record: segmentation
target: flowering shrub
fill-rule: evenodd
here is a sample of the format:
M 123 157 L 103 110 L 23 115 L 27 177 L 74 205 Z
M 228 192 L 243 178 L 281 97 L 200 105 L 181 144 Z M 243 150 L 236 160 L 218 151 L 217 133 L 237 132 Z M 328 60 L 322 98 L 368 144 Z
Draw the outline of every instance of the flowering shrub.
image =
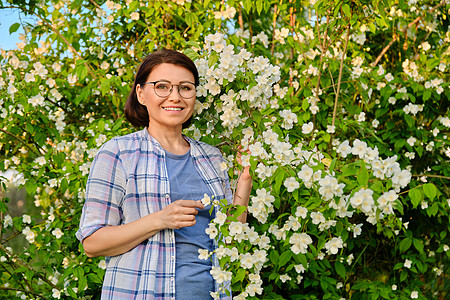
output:
M 238 299 L 282 298 L 295 299 L 383 298 L 388 299 L 445 299 L 449 285 L 449 189 L 450 169 L 448 59 L 450 53 L 447 14 L 450 5 L 445 1 L 309 1 L 225 1 L 121 1 L 0 1 L 0 8 L 12 7 L 37 19 L 36 24 L 14 24 L 10 30 L 26 30 L 16 50 L 1 50 L 0 87 L 0 197 L 1 236 L 0 243 L 0 289 L 5 298 L 55 298 L 94 299 L 98 297 L 106 262 L 101 258 L 87 258 L 75 236 L 83 202 L 85 183 L 91 162 L 101 144 L 113 137 L 131 132 L 132 128 L 123 121 L 122 107 L 129 92 L 136 66 L 144 55 L 161 46 L 182 50 L 194 60 L 201 74 L 193 125 L 184 133 L 220 148 L 227 161 L 223 164 L 234 184 L 242 166 L 250 166 L 254 181 L 246 225 L 237 222 L 236 216 L 243 212 L 243 208 L 228 206 L 207 195 L 202 201 L 223 207 L 207 230 L 210 237 L 218 239 L 220 247 L 213 253 L 201 249 L 198 256 L 208 260 L 214 254 L 220 261 L 220 268 L 211 269 L 211 275 Z M 14 174 L 14 184 L 27 190 L 27 202 L 34 202 L 35 210 L 13 216 L 5 192 L 10 184 L 7 174 Z M 238 151 L 242 153 L 242 165 L 236 159 Z M 26 240 L 24 248 L 13 241 Z

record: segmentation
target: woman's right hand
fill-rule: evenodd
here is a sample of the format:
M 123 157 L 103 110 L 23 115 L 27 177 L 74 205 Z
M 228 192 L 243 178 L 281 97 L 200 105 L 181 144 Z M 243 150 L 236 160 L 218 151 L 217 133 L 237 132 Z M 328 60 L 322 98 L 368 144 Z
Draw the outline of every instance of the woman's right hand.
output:
M 195 217 L 198 213 L 198 209 L 203 209 L 204 205 L 200 201 L 190 200 L 177 200 L 168 205 L 158 212 L 162 228 L 178 229 L 195 225 L 196 221 Z

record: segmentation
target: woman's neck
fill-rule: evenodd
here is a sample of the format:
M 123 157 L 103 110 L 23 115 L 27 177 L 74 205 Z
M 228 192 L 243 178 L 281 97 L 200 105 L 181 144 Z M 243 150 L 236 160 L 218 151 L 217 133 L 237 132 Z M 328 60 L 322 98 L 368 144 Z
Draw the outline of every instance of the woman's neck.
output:
M 183 138 L 181 130 L 168 131 L 152 130 L 150 125 L 148 129 L 149 134 L 158 141 L 162 148 L 171 153 L 179 155 L 185 154 L 190 148 L 190 144 Z

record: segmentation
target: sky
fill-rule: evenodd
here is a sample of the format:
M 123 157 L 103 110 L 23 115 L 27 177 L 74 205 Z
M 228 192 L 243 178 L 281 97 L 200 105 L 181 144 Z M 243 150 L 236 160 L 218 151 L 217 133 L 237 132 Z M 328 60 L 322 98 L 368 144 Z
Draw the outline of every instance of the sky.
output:
M 15 23 L 20 22 L 18 10 L 4 9 L 0 9 L 0 48 L 5 50 L 9 50 L 17 48 L 16 43 L 20 42 L 19 37 L 19 33 L 24 31 L 22 28 L 10 35 L 9 30 L 10 26 Z M 26 17 L 22 13 L 21 17 L 22 21 L 31 19 Z

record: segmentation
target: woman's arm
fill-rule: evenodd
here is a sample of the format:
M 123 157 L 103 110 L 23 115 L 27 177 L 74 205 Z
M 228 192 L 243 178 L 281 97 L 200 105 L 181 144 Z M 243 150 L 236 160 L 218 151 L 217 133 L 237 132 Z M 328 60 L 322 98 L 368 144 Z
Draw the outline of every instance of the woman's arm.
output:
M 161 211 L 150 214 L 135 221 L 127 224 L 115 226 L 109 226 L 101 228 L 83 240 L 83 247 L 88 257 L 105 256 L 113 256 L 122 254 L 132 249 L 145 240 L 151 237 L 160 231 L 167 228 L 174 229 L 191 226 L 196 223 L 195 216 L 198 212 L 197 208 L 202 210 L 204 207 L 200 201 L 188 200 L 178 200 L 163 208 Z
M 252 187 L 253 181 L 250 172 L 249 167 L 245 167 L 239 176 L 237 185 L 236 190 L 234 195 L 233 204 L 239 205 L 243 206 L 248 207 L 249 199 Z M 237 218 L 239 222 L 245 223 L 247 218 L 247 209 Z

